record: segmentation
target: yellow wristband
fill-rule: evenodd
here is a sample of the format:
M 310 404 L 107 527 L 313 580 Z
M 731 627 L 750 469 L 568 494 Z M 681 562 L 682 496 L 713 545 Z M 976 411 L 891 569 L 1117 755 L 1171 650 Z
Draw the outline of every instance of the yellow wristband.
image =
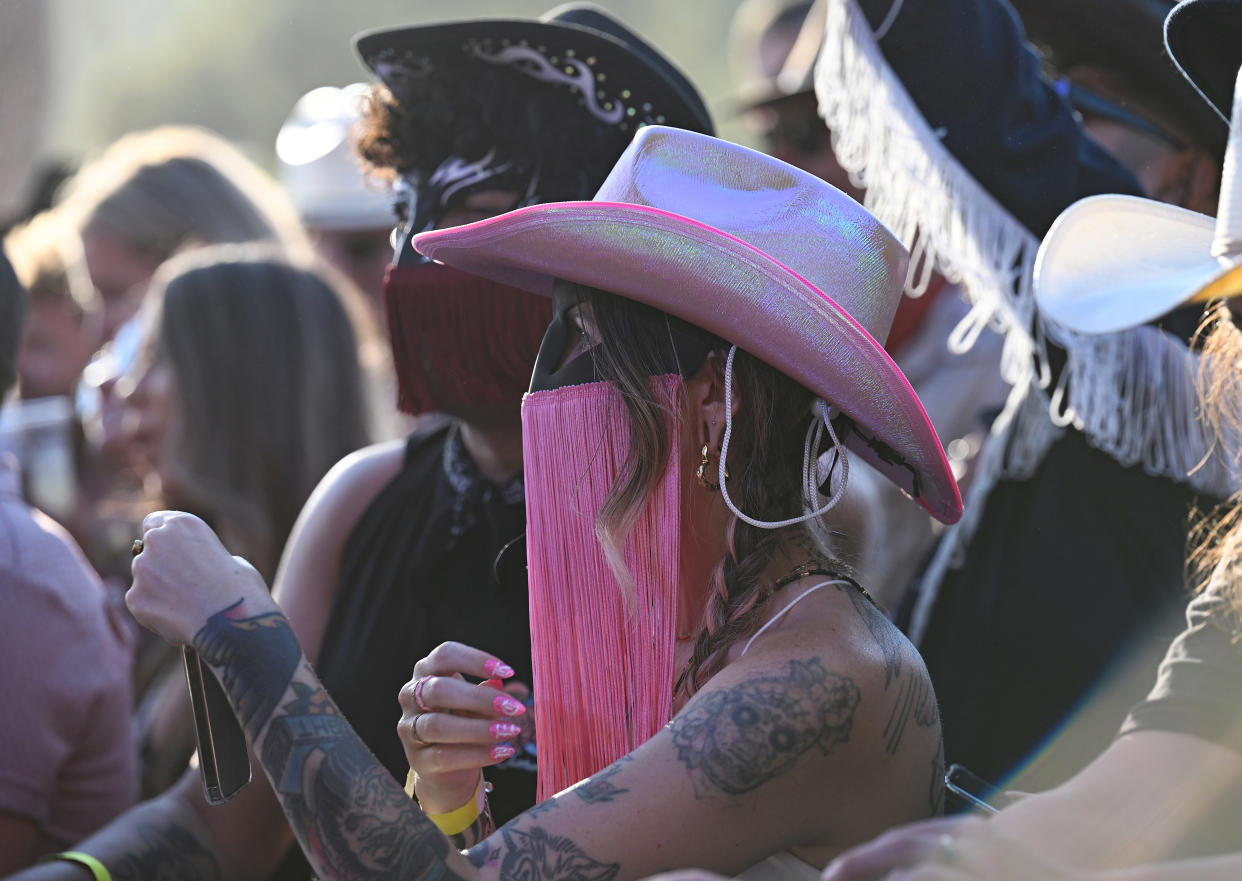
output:
M 467 830 L 483 812 L 483 806 L 486 796 L 483 777 L 480 772 L 479 783 L 472 798 L 463 806 L 451 812 L 440 814 L 427 813 L 426 816 L 447 836 L 457 835 Z
M 96 881 L 112 881 L 111 875 L 105 865 L 96 858 L 84 852 L 72 851 L 67 851 L 46 856 L 43 861 L 58 860 L 72 862 L 80 865 L 90 871 Z

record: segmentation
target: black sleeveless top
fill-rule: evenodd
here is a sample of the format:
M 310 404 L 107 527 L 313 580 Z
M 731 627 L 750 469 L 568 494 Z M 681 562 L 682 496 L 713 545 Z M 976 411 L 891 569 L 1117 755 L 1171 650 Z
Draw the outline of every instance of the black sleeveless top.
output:
M 532 683 L 524 540 L 525 512 L 521 474 L 498 486 L 480 474 L 462 444 L 458 428 L 453 424 L 409 437 L 402 469 L 371 503 L 349 535 L 342 554 L 339 585 L 316 668 L 327 690 L 368 747 L 402 785 L 409 769 L 395 728 L 402 713 L 396 695 L 410 678 L 415 663 L 443 641 L 458 641 L 490 652 L 515 668 L 515 680 Z M 498 825 L 534 804 L 535 780 L 532 748 L 485 773 L 495 786 L 490 802 Z M 273 878 L 307 878 L 311 873 L 296 846 Z
M 986 779 L 1033 792 L 1060 784 L 1107 747 L 1130 708 L 1147 694 L 1166 647 L 1182 627 L 1186 598 L 1183 575 L 1191 510 L 1212 505 L 1184 484 L 1146 474 L 1140 466 L 1124 467 L 1075 431 L 1067 431 L 1050 449 L 1031 479 L 1000 481 L 990 494 L 961 566 L 946 574 L 920 647 L 940 703 L 946 761 L 960 763 Z M 1010 782 L 1009 774 L 1022 767 L 1021 784 Z M 1051 738 L 1071 716 L 1077 724 Z

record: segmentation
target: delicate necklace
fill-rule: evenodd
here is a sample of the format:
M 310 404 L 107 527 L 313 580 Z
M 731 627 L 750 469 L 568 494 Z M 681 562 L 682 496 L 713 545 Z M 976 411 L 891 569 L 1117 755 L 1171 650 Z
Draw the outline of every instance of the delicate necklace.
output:
M 831 568 L 823 562 L 811 560 L 803 563 L 798 566 L 789 574 L 775 581 L 774 588 L 779 589 L 804 577 L 815 575 L 828 576 L 846 581 L 874 606 L 879 609 L 878 605 L 874 599 L 863 587 L 851 578 Z

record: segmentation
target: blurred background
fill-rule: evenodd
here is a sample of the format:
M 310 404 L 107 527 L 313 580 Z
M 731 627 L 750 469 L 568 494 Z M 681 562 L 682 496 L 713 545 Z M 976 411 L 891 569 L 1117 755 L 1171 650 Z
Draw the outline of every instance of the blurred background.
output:
M 261 166 L 272 170 L 274 137 L 295 101 L 313 87 L 370 79 L 353 54 L 350 37 L 359 31 L 386 25 L 489 16 L 537 17 L 556 4 L 551 0 L 251 0 L 0 0 L 0 193 L 0 222 L 30 202 L 46 168 L 59 164 L 73 166 L 126 132 L 169 122 L 206 126 L 236 143 Z M 741 0 L 718 0 L 685 4 L 656 0 L 601 0 L 599 4 L 616 14 L 674 59 L 706 96 L 724 137 L 744 139 L 745 133 L 728 119 L 730 86 L 726 46 L 729 21 Z

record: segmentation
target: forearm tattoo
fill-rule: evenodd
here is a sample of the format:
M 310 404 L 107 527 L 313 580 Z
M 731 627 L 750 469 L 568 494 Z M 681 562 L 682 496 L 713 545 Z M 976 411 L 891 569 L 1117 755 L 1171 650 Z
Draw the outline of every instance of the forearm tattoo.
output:
M 113 881 L 220 881 L 221 871 L 215 856 L 192 832 L 175 823 L 163 824 L 142 823 L 136 828 L 141 844 L 119 859 L 107 861 Z
M 541 827 L 535 826 L 524 829 L 502 827 L 503 851 L 499 856 L 499 881 L 611 881 L 617 874 L 621 866 L 617 863 L 605 863 L 594 859 L 586 854 L 570 839 L 549 834 Z M 488 862 L 497 859 L 496 853 L 490 853 L 483 859 Z
M 482 810 L 478 817 L 464 831 L 449 836 L 450 841 L 456 849 L 464 851 L 483 841 L 496 830 L 488 801 L 485 796 Z
M 193 641 L 200 654 L 213 665 L 254 744 L 292 828 L 317 875 L 324 879 L 400 879 L 404 881 L 452 881 L 458 877 L 446 864 L 451 844 L 414 804 L 349 727 L 304 659 L 285 617 L 277 611 L 249 618 L 240 617 L 240 602 L 211 617 Z
M 408 797 L 351 730 L 320 684 L 305 681 L 312 677 L 308 664 L 292 685 L 293 699 L 281 706 L 264 737 L 260 755 L 292 827 L 320 878 L 345 879 L 397 879 L 433 881 L 458 878 L 445 864 L 451 845 Z
M 215 668 L 243 726 L 253 737 L 267 720 L 285 691 L 297 667 L 302 653 L 287 620 L 278 610 L 251 617 L 242 617 L 241 599 L 231 606 L 211 616 L 191 642 L 201 657 Z
M 828 672 L 817 657 L 806 661 L 791 661 L 786 675 L 757 677 L 726 690 L 705 694 L 671 723 L 672 739 L 680 760 L 688 769 L 700 798 L 717 790 L 733 795 L 746 793 L 789 771 L 803 754 L 817 746 L 826 756 L 836 744 L 848 741 L 854 714 L 860 700 L 859 690 L 851 678 Z
M 583 801 L 590 803 L 598 803 L 611 802 L 619 795 L 630 791 L 626 788 L 620 787 L 611 780 L 620 770 L 623 764 L 631 760 L 631 756 L 627 755 L 573 788 L 572 792 Z

